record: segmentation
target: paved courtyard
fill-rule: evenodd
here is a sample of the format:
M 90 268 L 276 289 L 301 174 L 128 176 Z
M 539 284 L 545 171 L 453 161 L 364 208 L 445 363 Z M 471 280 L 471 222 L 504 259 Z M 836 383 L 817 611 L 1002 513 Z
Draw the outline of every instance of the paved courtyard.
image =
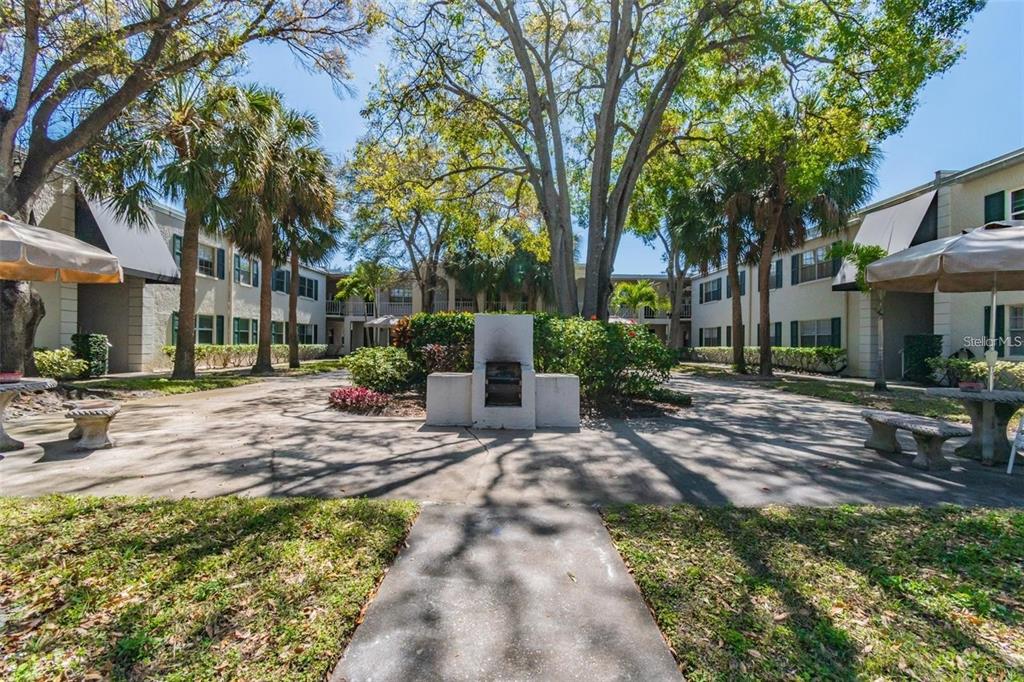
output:
M 472 505 L 499 505 L 634 502 L 757 505 L 772 504 L 832 505 L 837 503 L 1018 505 L 1024 502 L 1023 479 L 950 455 L 955 440 L 946 446 L 954 469 L 946 472 L 923 472 L 909 466 L 910 454 L 885 457 L 861 447 L 868 430 L 856 407 L 709 379 L 674 378 L 671 385 L 694 396 L 694 406 L 671 418 L 609 421 L 574 432 L 527 433 L 429 428 L 416 419 L 365 418 L 345 415 L 326 407 L 326 390 L 345 381 L 338 373 L 312 377 L 280 378 L 232 389 L 135 401 L 127 405 L 111 426 L 118 448 L 88 453 L 71 452 L 66 439 L 70 424 L 60 414 L 31 416 L 9 424 L 11 434 L 33 445 L 0 459 L 0 495 L 35 495 L 55 492 L 176 496 L 250 495 L 383 496 Z

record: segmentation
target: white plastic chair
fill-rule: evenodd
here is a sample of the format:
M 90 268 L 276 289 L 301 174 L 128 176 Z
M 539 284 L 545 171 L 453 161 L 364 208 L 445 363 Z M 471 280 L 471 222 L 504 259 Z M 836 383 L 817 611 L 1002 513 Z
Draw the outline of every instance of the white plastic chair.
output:
M 1016 455 L 1019 450 L 1024 450 L 1024 418 L 1022 418 L 1019 424 L 1017 432 L 1013 442 L 1007 468 L 1007 474 L 1012 474 L 1012 471 Z

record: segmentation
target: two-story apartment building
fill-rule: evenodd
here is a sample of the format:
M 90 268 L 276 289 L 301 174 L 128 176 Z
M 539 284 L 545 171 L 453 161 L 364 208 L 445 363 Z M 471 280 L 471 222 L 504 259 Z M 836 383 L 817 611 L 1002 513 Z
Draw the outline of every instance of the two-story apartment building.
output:
M 110 367 L 112 372 L 141 371 L 167 367 L 168 361 L 161 349 L 176 339 L 180 253 L 184 216 L 178 209 L 161 205 L 151 211 L 151 228 L 125 225 L 103 202 L 87 199 L 69 176 L 57 176 L 34 206 L 32 218 L 41 226 L 69 234 L 117 255 L 125 274 L 122 285 L 82 285 L 58 283 L 35 283 L 47 310 L 37 332 L 36 346 L 53 348 L 70 345 L 70 335 L 79 332 L 107 334 L 111 344 Z M 205 234 L 200 239 L 197 292 L 196 334 L 198 343 L 254 343 L 258 332 L 260 264 L 240 254 L 224 236 Z M 266 274 L 273 278 L 273 334 L 275 342 L 285 343 L 289 287 L 298 286 L 299 297 L 297 316 L 301 343 L 326 343 L 325 301 L 328 297 L 325 272 L 302 266 L 299 281 L 294 283 L 285 269 Z
M 799 250 L 778 255 L 772 262 L 770 309 L 773 345 L 800 346 L 834 345 L 848 349 L 849 373 L 859 377 L 873 374 L 878 345 L 878 294 L 867 295 L 857 290 L 853 268 L 825 258 L 827 246 L 840 238 L 881 246 L 890 253 L 1001 219 L 1024 219 L 1024 148 L 959 171 L 939 171 L 931 181 L 868 206 L 853 219 L 843 234 L 810 238 Z M 986 333 L 987 294 L 914 294 L 889 292 L 884 298 L 884 344 L 887 377 L 900 377 L 905 336 L 913 334 L 940 334 L 946 356 L 965 348 L 979 358 L 983 350 L 971 342 Z M 740 292 L 730 291 L 724 269 L 695 279 L 693 286 L 693 312 L 694 346 L 730 345 L 734 333 L 742 333 L 745 345 L 757 345 L 759 310 L 756 267 L 742 267 Z M 1009 292 L 1002 296 L 997 313 L 997 335 L 1003 337 L 1024 336 L 1024 292 Z M 741 297 L 744 323 L 741 331 L 732 330 L 731 296 Z M 1000 348 L 1005 359 L 1024 358 L 1024 346 L 1008 343 Z

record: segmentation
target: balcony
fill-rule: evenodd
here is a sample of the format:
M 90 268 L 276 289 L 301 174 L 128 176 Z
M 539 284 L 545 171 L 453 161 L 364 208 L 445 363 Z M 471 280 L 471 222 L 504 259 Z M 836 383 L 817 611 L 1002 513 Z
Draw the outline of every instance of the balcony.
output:
M 412 302 L 382 302 L 375 305 L 378 316 L 391 316 L 400 317 L 412 315 Z
M 345 301 L 329 300 L 326 303 L 326 314 L 329 316 L 345 316 Z

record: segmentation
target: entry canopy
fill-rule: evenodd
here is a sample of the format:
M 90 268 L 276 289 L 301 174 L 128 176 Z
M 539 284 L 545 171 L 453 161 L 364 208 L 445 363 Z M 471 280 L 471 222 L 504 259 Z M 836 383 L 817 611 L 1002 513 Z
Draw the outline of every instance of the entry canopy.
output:
M 119 283 L 123 281 L 123 273 L 117 258 L 109 253 L 66 234 L 16 221 L 5 213 L 0 212 L 0 279 L 24 281 L 83 283 Z
M 867 281 L 873 289 L 909 292 L 931 292 L 937 289 L 942 292 L 986 292 L 997 288 L 1005 291 L 1024 290 L 1024 220 L 994 222 L 958 235 L 921 244 L 883 258 L 868 266 L 866 275 Z
M 378 317 L 364 323 L 364 327 L 371 328 L 388 328 L 396 326 L 401 318 L 389 315 Z
M 889 254 L 894 254 L 909 248 L 935 196 L 936 191 L 932 190 L 907 201 L 864 215 L 859 229 L 853 241 L 858 244 L 882 247 Z M 853 290 L 857 288 L 856 279 L 856 268 L 851 264 L 844 261 L 840 270 L 833 282 L 833 290 Z

